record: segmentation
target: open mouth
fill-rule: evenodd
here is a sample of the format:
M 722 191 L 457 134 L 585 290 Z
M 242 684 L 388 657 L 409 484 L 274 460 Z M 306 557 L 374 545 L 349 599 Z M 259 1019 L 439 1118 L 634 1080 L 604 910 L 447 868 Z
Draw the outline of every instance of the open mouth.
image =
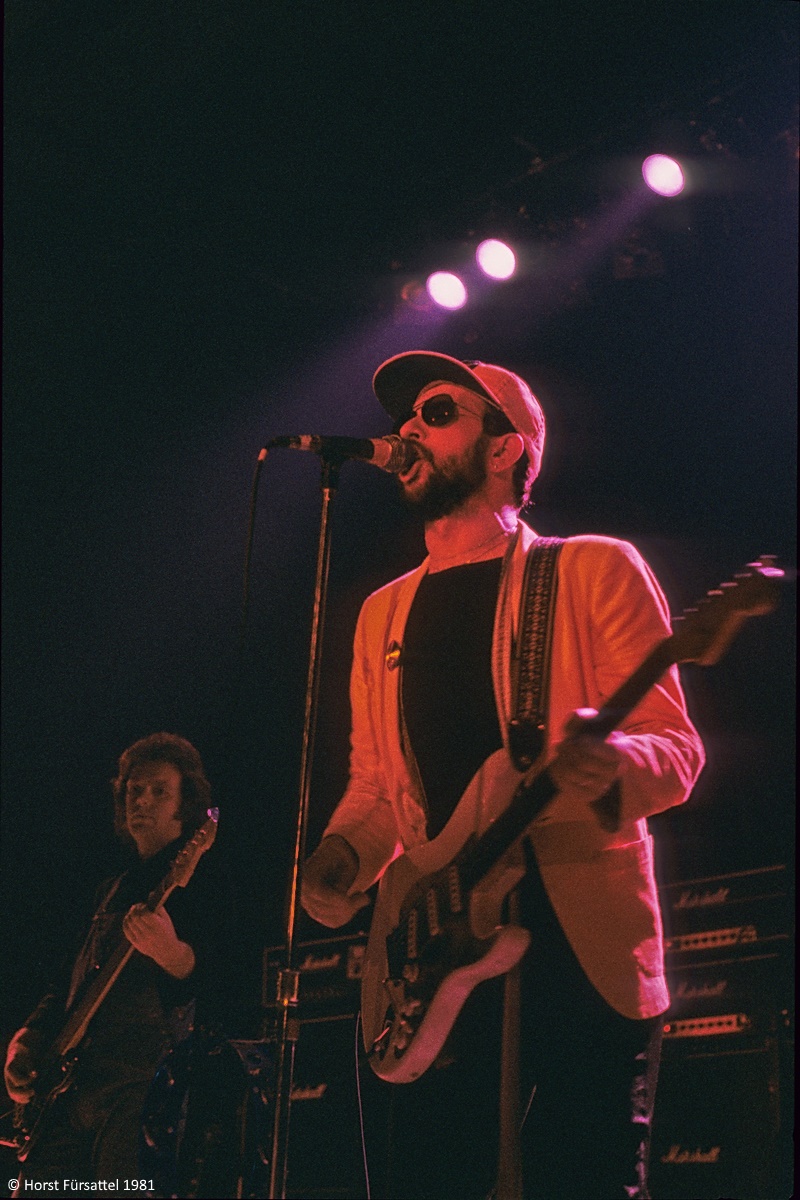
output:
M 419 454 L 412 462 L 408 468 L 399 475 L 399 479 L 404 482 L 410 481 L 420 471 L 422 466 L 427 460 L 423 455 Z

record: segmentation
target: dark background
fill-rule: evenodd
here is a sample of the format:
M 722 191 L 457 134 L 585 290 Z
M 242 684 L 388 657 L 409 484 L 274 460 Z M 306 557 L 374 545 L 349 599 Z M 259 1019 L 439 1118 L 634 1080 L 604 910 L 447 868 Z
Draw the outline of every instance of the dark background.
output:
M 179 731 L 201 750 L 221 808 L 220 851 L 232 861 L 254 969 L 242 991 L 256 1004 L 258 948 L 280 939 L 297 783 L 319 500 L 319 463 L 313 456 L 276 452 L 267 461 L 259 492 L 243 669 L 236 667 L 251 474 L 259 447 L 277 433 L 385 434 L 390 424 L 370 392 L 371 373 L 390 354 L 420 346 L 509 365 L 531 381 L 549 417 L 547 460 L 528 519 L 542 533 L 600 532 L 631 539 L 653 563 L 675 613 L 762 552 L 794 567 L 798 5 L 772 2 L 524 3 L 248 3 L 11 1 L 6 8 L 3 851 L 7 1034 L 21 1022 L 90 906 L 95 884 L 116 866 L 108 783 L 121 750 L 154 729 Z M 793 588 L 788 586 L 779 612 L 749 624 L 719 667 L 684 669 L 691 710 L 706 740 L 709 764 L 689 805 L 655 820 L 664 882 L 787 862 L 793 841 Z M 422 539 L 400 509 L 392 479 L 356 462 L 345 466 L 333 514 L 331 580 L 309 838 L 314 843 L 346 780 L 349 649 L 358 608 L 367 592 L 419 561 Z M 514 281 L 484 289 L 455 317 L 426 311 L 414 283 L 437 265 L 468 266 L 476 241 L 493 232 L 512 239 L 521 261 Z M 638 164 L 654 149 L 683 156 L 690 185 L 675 201 L 644 196 Z M 300 937 L 323 932 L 304 917 Z

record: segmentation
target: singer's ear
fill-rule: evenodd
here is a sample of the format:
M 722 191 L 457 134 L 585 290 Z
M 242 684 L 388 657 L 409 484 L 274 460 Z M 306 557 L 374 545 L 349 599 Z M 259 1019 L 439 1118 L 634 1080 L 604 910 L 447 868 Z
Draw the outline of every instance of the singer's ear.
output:
M 520 433 L 511 432 L 492 437 L 489 462 L 492 470 L 496 472 L 512 469 L 524 452 L 524 443 Z

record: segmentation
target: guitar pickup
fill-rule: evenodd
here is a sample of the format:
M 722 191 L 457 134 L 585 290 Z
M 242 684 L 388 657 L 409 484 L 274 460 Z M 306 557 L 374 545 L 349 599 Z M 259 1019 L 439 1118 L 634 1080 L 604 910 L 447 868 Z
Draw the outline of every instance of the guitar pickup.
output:
M 435 889 L 431 887 L 426 894 L 426 907 L 429 932 L 431 937 L 438 935 L 441 930 L 439 922 L 437 895 Z
M 447 872 L 447 880 L 450 909 L 452 913 L 461 913 L 463 906 L 459 869 L 456 864 L 451 864 Z

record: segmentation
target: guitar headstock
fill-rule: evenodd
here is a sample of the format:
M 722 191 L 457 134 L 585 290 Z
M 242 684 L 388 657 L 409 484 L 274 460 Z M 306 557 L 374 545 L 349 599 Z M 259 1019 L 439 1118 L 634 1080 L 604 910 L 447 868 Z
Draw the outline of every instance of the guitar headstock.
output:
M 195 832 L 191 838 L 177 855 L 170 869 L 166 883 L 170 890 L 174 887 L 186 887 L 201 856 L 212 846 L 216 836 L 219 817 L 219 808 L 209 808 L 207 820 Z
M 776 566 L 774 556 L 765 555 L 748 565 L 730 581 L 708 592 L 695 608 L 688 609 L 674 622 L 670 648 L 672 660 L 679 663 L 693 662 L 704 666 L 716 663 L 729 646 L 741 627 L 748 618 L 769 613 L 777 607 L 780 580 L 784 578 L 784 571 Z

